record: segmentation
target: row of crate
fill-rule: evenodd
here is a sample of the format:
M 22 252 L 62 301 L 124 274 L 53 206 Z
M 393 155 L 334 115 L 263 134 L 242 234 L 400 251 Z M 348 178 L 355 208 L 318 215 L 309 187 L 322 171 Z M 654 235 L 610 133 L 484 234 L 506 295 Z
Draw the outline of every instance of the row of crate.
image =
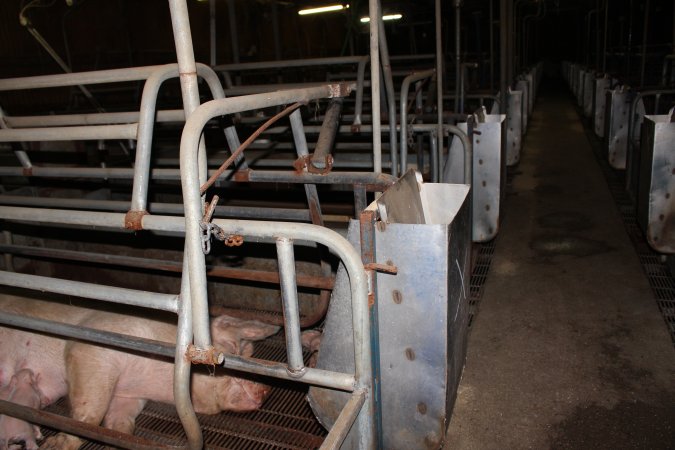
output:
M 582 65 L 566 62 L 563 66 L 563 75 L 573 93 L 584 116 L 592 123 L 592 127 L 598 138 L 602 139 L 604 153 L 611 167 L 625 173 L 625 188 L 636 205 L 637 220 L 645 235 L 650 246 L 658 252 L 665 254 L 675 254 L 675 88 L 667 87 L 645 90 L 635 89 L 606 74 L 599 73 Z

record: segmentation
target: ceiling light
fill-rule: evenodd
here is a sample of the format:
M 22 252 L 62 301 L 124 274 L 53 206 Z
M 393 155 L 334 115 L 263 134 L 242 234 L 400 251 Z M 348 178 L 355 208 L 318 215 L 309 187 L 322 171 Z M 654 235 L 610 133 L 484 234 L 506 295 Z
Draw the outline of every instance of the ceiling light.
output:
M 327 12 L 331 12 L 343 10 L 349 8 L 349 5 L 335 4 L 337 5 L 330 5 L 326 6 L 307 9 L 302 10 L 298 11 L 298 15 L 305 15 L 321 13 Z
M 402 14 L 390 14 L 388 15 L 383 15 L 382 18 L 383 21 L 398 20 L 402 18 Z M 360 22 L 364 23 L 368 23 L 371 19 L 368 17 L 361 17 Z

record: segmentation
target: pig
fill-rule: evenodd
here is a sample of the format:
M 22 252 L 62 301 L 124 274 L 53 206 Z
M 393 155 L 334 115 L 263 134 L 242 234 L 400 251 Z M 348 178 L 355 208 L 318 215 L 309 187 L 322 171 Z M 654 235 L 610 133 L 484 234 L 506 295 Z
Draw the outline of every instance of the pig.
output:
M 21 443 L 23 443 L 26 450 L 37 450 L 38 448 L 36 441 L 42 439 L 40 428 L 19 419 L 9 416 L 0 416 L 0 450 L 4 450 L 8 449 L 12 450 L 21 448 Z M 41 400 L 36 384 L 33 372 L 29 369 L 23 369 L 13 375 L 8 385 L 0 391 L 0 398 L 17 404 L 34 408 L 39 408 L 41 405 Z
M 43 408 L 67 394 L 71 405 L 71 416 L 77 420 L 127 433 L 133 433 L 136 418 L 148 400 L 173 403 L 173 363 L 152 357 L 94 345 L 0 326 L 0 340 L 3 344 L 0 356 L 0 386 L 6 384 L 14 374 L 24 368 L 30 368 L 34 373 Z M 107 311 L 93 310 L 70 304 L 0 294 L 0 314 L 4 311 L 171 343 L 175 343 L 176 324 L 156 317 L 146 317 L 156 313 L 143 310 L 141 314 L 130 315 Z M 191 399 L 197 413 L 214 414 L 224 410 L 249 411 L 259 408 L 269 392 L 269 387 L 260 383 L 226 374 L 199 373 L 193 370 L 191 388 Z M 221 315 L 211 321 L 211 334 L 214 347 L 219 351 L 250 357 L 254 349 L 251 342 L 261 340 L 279 331 L 278 327 L 254 321 L 245 321 Z M 49 450 L 75 450 L 83 443 L 79 438 L 62 433 L 45 440 L 41 448 Z
M 312 368 L 316 367 L 317 359 L 322 337 L 322 331 L 314 329 L 310 329 L 302 332 L 301 337 L 301 343 L 304 350 L 310 352 L 310 357 L 308 363 L 308 367 Z

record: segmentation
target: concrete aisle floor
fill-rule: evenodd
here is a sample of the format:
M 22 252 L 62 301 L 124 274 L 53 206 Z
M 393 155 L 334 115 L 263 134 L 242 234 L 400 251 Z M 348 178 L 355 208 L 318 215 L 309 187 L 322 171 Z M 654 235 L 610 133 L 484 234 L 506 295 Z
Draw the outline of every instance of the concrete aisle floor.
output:
M 606 185 L 569 95 L 561 86 L 543 86 L 524 145 L 523 157 L 512 185 L 483 299 L 469 339 L 467 362 L 449 429 L 446 449 L 568 448 L 572 449 L 675 448 L 675 352 L 665 324 Z

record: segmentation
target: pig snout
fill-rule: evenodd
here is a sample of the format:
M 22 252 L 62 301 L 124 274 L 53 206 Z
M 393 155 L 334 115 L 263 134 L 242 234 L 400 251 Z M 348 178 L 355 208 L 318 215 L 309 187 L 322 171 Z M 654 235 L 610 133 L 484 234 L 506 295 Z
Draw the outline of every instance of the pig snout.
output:
M 231 377 L 224 390 L 219 393 L 220 397 L 221 409 L 239 412 L 251 411 L 260 408 L 270 392 L 271 388 L 264 384 L 249 380 Z

